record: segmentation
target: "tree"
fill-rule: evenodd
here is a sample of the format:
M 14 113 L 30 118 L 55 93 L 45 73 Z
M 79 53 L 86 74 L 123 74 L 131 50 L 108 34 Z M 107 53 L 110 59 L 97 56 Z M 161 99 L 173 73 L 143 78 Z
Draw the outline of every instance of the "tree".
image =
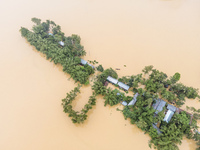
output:
M 37 25 L 39 25 L 41 23 L 41 19 L 35 18 L 35 17 L 30 20 L 35 23 Z
M 103 66 L 101 65 L 100 64 L 97 68 L 98 71 L 103 72 L 104 70 Z

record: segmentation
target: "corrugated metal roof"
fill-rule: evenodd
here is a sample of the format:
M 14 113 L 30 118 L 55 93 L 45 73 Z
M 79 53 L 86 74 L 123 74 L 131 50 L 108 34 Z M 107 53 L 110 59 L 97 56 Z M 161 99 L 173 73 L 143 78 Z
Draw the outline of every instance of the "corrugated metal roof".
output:
M 162 111 L 164 106 L 165 106 L 166 102 L 162 100 L 161 100 L 157 108 L 155 113 L 157 114 Z
M 121 104 L 125 106 L 127 106 L 127 102 L 125 101 L 124 100 Z
M 161 100 L 160 99 L 156 99 L 156 103 L 152 104 L 152 107 L 156 110 Z
M 87 61 L 86 61 L 82 59 L 81 58 L 81 63 L 82 65 L 86 65 L 87 63 Z
M 64 42 L 62 41 L 57 42 L 62 46 L 64 46 Z
M 55 36 L 51 33 L 48 33 L 48 35 Z
M 161 134 L 162 133 L 158 127 L 156 125 L 152 124 L 153 128 L 155 128 L 156 129 L 158 134 Z
M 110 76 L 108 76 L 107 79 L 108 81 L 114 84 L 117 84 L 118 82 L 118 80 Z
M 86 63 L 94 69 L 95 67 L 92 65 L 88 63 Z
M 168 104 L 167 109 L 168 109 L 174 112 L 176 111 L 176 107 L 172 105 Z
M 129 102 L 128 106 L 134 105 L 135 104 L 137 100 L 137 96 L 140 94 L 136 93 L 133 98 L 133 100 Z
M 166 121 L 168 124 L 174 114 L 174 112 L 170 110 L 168 110 L 165 116 L 163 121 Z
M 119 87 L 125 89 L 123 90 L 127 90 L 128 92 L 129 86 L 121 82 L 118 82 Z

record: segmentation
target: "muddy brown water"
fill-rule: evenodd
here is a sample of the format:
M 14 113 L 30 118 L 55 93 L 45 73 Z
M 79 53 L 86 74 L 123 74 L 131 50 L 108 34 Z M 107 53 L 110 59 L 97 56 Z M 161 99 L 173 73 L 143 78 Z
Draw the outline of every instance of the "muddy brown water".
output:
M 150 137 L 146 135 L 139 129 L 135 125 L 131 125 L 128 120 L 124 120 L 123 115 L 115 109 L 122 106 L 110 107 L 104 107 L 103 98 L 98 96 L 97 104 L 89 114 L 88 120 L 82 125 L 74 125 L 68 117 L 63 113 L 61 105 L 61 99 L 65 97 L 66 93 L 75 87 L 74 81 L 67 79 L 70 77 L 62 72 L 62 68 L 48 61 L 22 38 L 19 32 L 20 26 L 31 28 L 32 24 L 30 20 L 33 16 L 44 20 L 49 19 L 54 20 L 57 24 L 61 25 L 62 29 L 66 35 L 77 34 L 81 36 L 83 44 L 87 52 L 86 60 L 98 60 L 104 67 L 121 68 L 117 71 L 119 76 L 137 74 L 147 65 L 153 65 L 158 69 L 172 76 L 176 72 L 181 72 L 181 82 L 189 86 L 200 88 L 200 0 L 194 0 L 123 0 L 98 1 L 96 0 L 59 0 L 55 1 L 51 0 L 18 0 L 14 1 L 8 0 L 0 0 L 0 14 L 1 20 L 0 27 L 0 68 L 1 72 L 0 85 L 0 149 L 5 150 L 98 150 L 119 150 L 123 149 L 148 150 L 148 141 Z M 86 103 L 91 93 L 90 86 L 81 89 L 82 93 L 72 105 L 78 110 Z M 183 150 L 195 150 L 195 143 L 191 140 L 184 139 L 180 149 Z M 193 100 L 188 100 L 186 104 L 200 109 L 200 102 Z

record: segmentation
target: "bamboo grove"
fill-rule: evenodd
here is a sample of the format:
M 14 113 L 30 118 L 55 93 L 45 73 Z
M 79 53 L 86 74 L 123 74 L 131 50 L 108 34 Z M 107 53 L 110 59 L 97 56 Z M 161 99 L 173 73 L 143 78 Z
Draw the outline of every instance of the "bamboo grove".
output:
M 22 37 L 26 38 L 28 42 L 32 45 L 39 51 L 44 54 L 48 60 L 52 61 L 56 64 L 61 64 L 63 68 L 63 72 L 70 74 L 71 78 L 73 78 L 75 82 L 78 82 L 78 86 L 68 93 L 67 93 L 66 98 L 62 99 L 62 103 L 63 111 L 71 118 L 72 122 L 78 124 L 83 123 L 88 118 L 87 114 L 96 104 L 96 96 L 99 95 L 104 99 L 104 106 L 108 105 L 113 106 L 119 104 L 122 100 L 128 103 L 132 100 L 133 96 L 126 96 L 126 93 L 124 92 L 115 85 L 116 89 L 107 88 L 105 84 L 107 77 L 110 76 L 128 85 L 130 88 L 129 92 L 138 93 L 137 101 L 134 106 L 124 106 L 122 110 L 116 110 L 121 111 L 125 118 L 130 120 L 131 124 L 134 124 L 146 133 L 150 135 L 151 139 L 149 142 L 149 146 L 159 150 L 178 150 L 177 144 L 181 144 L 184 135 L 185 136 L 190 139 L 197 141 L 197 145 L 200 145 L 200 135 L 198 132 L 197 120 L 200 120 L 200 110 L 193 107 L 186 107 L 194 115 L 191 124 L 190 121 L 190 116 L 183 111 L 180 113 L 174 115 L 169 123 L 163 121 L 165 108 L 163 111 L 159 112 L 157 116 L 154 115 L 155 111 L 152 107 L 153 104 L 157 98 L 163 99 L 169 103 L 179 107 L 184 105 L 186 98 L 191 99 L 200 98 L 198 91 L 199 90 L 192 87 L 188 87 L 179 82 L 180 77 L 180 73 L 175 73 L 172 77 L 168 77 L 165 73 L 153 68 L 153 66 L 147 66 L 143 69 L 141 74 L 140 74 L 118 78 L 116 71 L 110 68 L 104 70 L 103 65 L 96 66 L 95 69 L 88 65 L 80 65 L 81 59 L 86 53 L 83 46 L 80 44 L 81 38 L 77 35 L 65 36 L 63 32 L 61 32 L 61 27 L 52 21 L 48 20 L 44 22 L 37 18 L 32 18 L 32 20 L 35 24 L 31 31 L 23 27 L 20 30 Z M 89 84 L 89 76 L 96 72 L 95 80 L 92 84 L 92 94 L 89 98 L 88 103 L 79 111 L 75 111 L 72 106 L 72 102 L 80 92 L 81 87 Z M 161 133 L 159 134 L 156 129 L 152 127 L 152 123 L 159 123 L 161 127 Z M 64 45 L 59 45 L 60 40 L 66 44 Z M 88 61 L 94 64 L 99 64 L 95 61 Z

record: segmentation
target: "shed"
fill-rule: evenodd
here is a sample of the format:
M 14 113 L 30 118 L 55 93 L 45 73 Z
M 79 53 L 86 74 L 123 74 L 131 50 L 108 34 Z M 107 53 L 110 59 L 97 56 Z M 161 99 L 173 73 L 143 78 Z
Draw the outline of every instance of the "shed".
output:
M 176 107 L 172 105 L 168 104 L 167 109 L 168 109 L 174 112 L 176 111 Z
M 157 114 L 162 111 L 164 106 L 165 106 L 166 102 L 162 100 L 161 100 L 157 108 L 156 107 L 156 112 L 155 113 Z
M 107 79 L 107 81 L 112 82 L 110 83 L 117 84 L 118 82 L 118 80 L 110 76 L 108 76 Z
M 152 107 L 156 110 L 161 100 L 159 99 L 154 100 L 157 102 L 155 103 L 154 104 L 153 102 Z
M 92 65 L 88 63 L 86 63 L 94 69 L 95 67 Z
M 48 33 L 48 35 L 55 36 L 51 33 Z
M 170 110 L 168 110 L 165 116 L 163 121 L 166 121 L 168 124 L 174 114 L 174 112 Z
M 124 100 L 121 104 L 125 106 L 127 106 L 127 102 L 125 101 Z
M 127 85 L 121 82 L 118 82 L 119 87 L 123 89 L 128 91 L 128 89 L 131 88 Z
M 156 125 L 152 124 L 153 128 L 155 128 L 156 129 L 158 134 L 161 134 L 162 133 L 158 127 Z
M 62 46 L 64 46 L 64 42 L 62 41 L 57 42 Z
M 136 93 L 133 98 L 133 100 L 129 102 L 128 106 L 134 105 L 135 104 L 137 100 L 137 96 L 140 94 Z
M 87 61 L 86 61 L 82 59 L 81 58 L 81 63 L 82 65 L 86 65 L 87 63 Z

